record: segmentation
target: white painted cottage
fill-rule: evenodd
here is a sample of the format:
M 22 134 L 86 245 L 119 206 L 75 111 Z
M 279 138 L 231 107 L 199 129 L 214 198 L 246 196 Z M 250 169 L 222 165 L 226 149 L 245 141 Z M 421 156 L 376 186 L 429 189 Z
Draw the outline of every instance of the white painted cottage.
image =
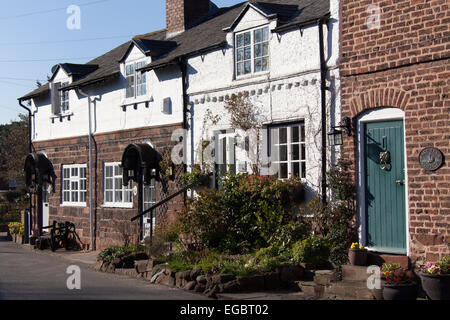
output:
M 338 60 L 339 19 L 338 0 L 267 0 L 246 2 L 227 8 L 218 8 L 210 1 L 167 0 L 167 29 L 141 35 L 86 64 L 61 63 L 54 67 L 49 83 L 18 99 L 19 103 L 30 112 L 32 125 L 31 132 L 32 149 L 25 165 L 28 186 L 33 190 L 31 226 L 38 229 L 46 226 L 53 220 L 74 221 L 83 243 L 99 249 L 121 242 L 127 231 L 142 240 L 151 234 L 153 228 L 182 209 L 185 195 L 180 195 L 129 226 L 130 218 L 181 188 L 180 175 L 201 159 L 198 147 L 203 139 L 215 142 L 215 170 L 220 171 L 229 165 L 237 172 L 252 172 L 252 154 L 258 144 L 260 160 L 272 170 L 259 173 L 277 174 L 280 179 L 296 174 L 307 181 L 311 195 L 321 192 L 323 172 L 326 168 L 322 159 L 333 159 L 332 150 L 323 148 L 327 130 L 321 129 L 334 124 L 340 117 Z M 261 126 L 261 137 L 271 137 L 266 144 L 254 141 L 253 135 L 245 144 L 245 132 L 231 126 L 229 113 L 224 109 L 227 99 L 240 93 L 249 100 Z M 178 146 L 184 146 L 184 163 L 173 167 L 169 178 L 161 178 L 161 162 Z M 24 105 L 25 101 L 31 101 L 31 108 Z

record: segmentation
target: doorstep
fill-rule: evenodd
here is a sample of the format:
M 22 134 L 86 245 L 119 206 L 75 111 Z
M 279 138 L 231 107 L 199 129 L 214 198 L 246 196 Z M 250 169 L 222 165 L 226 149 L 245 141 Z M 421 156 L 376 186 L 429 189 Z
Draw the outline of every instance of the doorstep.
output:
M 398 263 L 402 266 L 401 267 L 405 269 L 409 269 L 411 264 L 410 265 L 410 260 L 408 256 L 406 255 L 400 255 L 386 254 L 368 251 L 368 264 L 371 265 L 375 265 L 382 266 L 383 263 Z

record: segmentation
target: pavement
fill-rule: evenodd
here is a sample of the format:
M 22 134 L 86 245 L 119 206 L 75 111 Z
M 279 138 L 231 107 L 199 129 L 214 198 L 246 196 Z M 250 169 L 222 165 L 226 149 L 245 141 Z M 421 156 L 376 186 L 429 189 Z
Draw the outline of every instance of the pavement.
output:
M 124 276 L 99 272 L 94 270 L 93 267 L 96 262 L 99 251 L 88 251 L 84 252 L 76 251 L 68 251 L 61 249 L 54 252 L 50 250 L 36 250 L 30 245 L 25 244 L 21 245 L 10 242 L 2 242 L 2 234 L 0 233 L 0 271 L 0 299 L 5 299 L 2 296 L 2 279 L 3 267 L 5 263 L 4 254 L 16 255 L 21 254 L 22 257 L 30 256 L 32 260 L 37 259 L 41 263 L 53 264 L 50 269 L 54 269 L 54 265 L 63 265 L 69 263 L 83 266 L 84 270 L 83 272 L 93 276 L 95 274 L 94 278 L 100 277 L 113 278 L 123 281 L 129 281 L 129 287 L 139 283 L 138 287 L 147 286 L 153 286 L 158 287 L 160 291 L 163 287 L 161 298 L 177 299 L 176 297 L 184 298 L 192 300 L 202 300 L 207 298 L 204 295 L 193 293 L 176 288 L 172 288 L 160 285 L 150 284 L 145 280 Z M 217 294 L 218 300 L 312 300 L 312 298 L 297 290 L 279 290 L 273 291 L 245 293 L 229 293 Z M 174 295 L 167 296 L 169 292 Z M 138 293 L 135 297 L 141 297 Z M 179 295 L 174 293 L 179 291 Z M 92 283 L 96 283 L 95 279 Z
M 68 253 L 34 250 L 27 250 L 21 245 L 8 241 L 0 241 L 0 300 L 180 300 L 208 300 L 205 296 L 199 295 L 186 291 L 155 284 L 133 278 L 98 272 L 90 268 L 93 261 L 94 253 L 83 254 L 79 253 Z M 70 270 L 71 265 L 79 268 L 79 279 L 80 289 L 76 288 L 77 281 L 74 276 L 78 273 Z

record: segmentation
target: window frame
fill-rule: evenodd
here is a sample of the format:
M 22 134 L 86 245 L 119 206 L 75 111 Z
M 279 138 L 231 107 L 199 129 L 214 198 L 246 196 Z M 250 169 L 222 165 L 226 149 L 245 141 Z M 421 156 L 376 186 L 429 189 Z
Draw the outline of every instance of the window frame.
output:
M 126 208 L 133 208 L 134 199 L 132 181 L 130 180 L 128 189 L 122 185 L 123 177 L 123 173 L 116 174 L 116 168 L 123 170 L 120 166 L 122 164 L 119 162 L 105 162 L 103 166 L 103 207 Z M 122 201 L 116 201 L 116 192 L 119 192 L 116 186 L 116 179 L 121 179 L 121 194 Z M 112 167 L 112 176 L 110 177 L 107 176 L 107 167 Z M 107 179 L 112 179 L 112 187 L 107 189 Z M 107 201 L 107 192 L 112 192 L 112 201 Z M 129 193 L 130 201 L 125 201 L 127 191 Z
M 60 97 L 60 114 L 65 114 L 69 112 L 70 110 L 70 100 L 69 91 L 67 90 L 65 91 L 61 90 L 59 91 Z M 60 89 L 61 89 L 68 86 L 69 84 L 69 82 L 67 81 L 65 82 L 61 82 L 61 84 Z
M 148 92 L 147 83 L 147 76 L 146 71 L 142 72 L 135 71 L 138 69 L 146 65 L 146 60 L 141 60 L 139 61 L 135 61 L 127 63 L 124 63 L 124 72 L 126 85 L 125 86 L 125 99 L 136 99 L 140 97 L 146 96 Z M 132 79 L 133 86 L 128 85 L 128 78 Z M 129 92 L 131 87 L 133 88 L 133 95 L 129 96 Z M 132 73 L 128 74 L 129 67 L 132 67 Z
M 88 198 L 87 189 L 87 164 L 73 164 L 69 165 L 62 165 L 61 196 L 61 206 L 79 206 L 86 207 Z M 77 201 L 73 201 L 73 194 L 77 192 Z M 65 200 L 65 193 L 67 192 L 69 196 L 69 200 Z M 82 177 L 81 172 L 83 168 L 85 172 L 85 177 Z M 74 169 L 77 169 L 77 175 L 72 174 Z M 65 170 L 68 170 L 69 174 L 69 177 L 66 177 Z M 74 183 L 77 183 L 77 191 L 73 187 Z M 65 188 L 65 183 L 67 180 L 69 188 Z M 84 189 L 81 188 L 83 180 L 85 187 Z M 84 201 L 81 201 L 82 197 L 82 193 L 84 193 Z
M 260 26 L 240 31 L 234 33 L 234 58 L 235 78 L 238 79 L 245 77 L 262 74 L 270 72 L 270 30 L 269 25 Z M 238 47 L 238 36 L 247 34 L 248 32 L 250 35 L 250 44 L 248 45 L 245 44 L 245 35 L 243 41 L 243 46 Z M 239 74 L 238 71 L 239 70 L 238 66 L 241 62 L 243 64 L 243 68 L 245 71 L 245 62 L 250 61 L 250 73 L 243 73 Z M 264 50 L 262 49 L 262 55 L 257 57 L 255 48 L 258 44 L 263 46 L 267 42 L 267 55 L 264 55 Z M 256 31 L 262 30 L 267 29 L 267 39 L 264 39 L 264 30 L 262 33 L 262 38 L 260 42 L 256 43 Z M 245 59 L 245 48 L 250 46 L 250 59 Z M 256 61 L 261 58 L 261 70 L 256 72 Z M 243 48 L 243 59 L 238 61 L 238 50 Z M 263 70 L 262 67 L 262 60 L 267 57 L 267 69 Z
M 304 121 L 295 121 L 297 122 L 282 123 L 268 127 L 271 141 L 270 146 L 271 162 L 279 167 L 276 176 L 280 180 L 290 179 L 288 178 L 294 177 L 293 171 L 293 164 L 298 163 L 299 165 L 299 178 L 306 179 L 307 173 L 307 159 L 306 136 L 306 127 Z M 293 135 L 292 128 L 297 127 L 299 128 L 298 135 L 298 141 L 293 141 L 292 137 Z M 286 142 L 280 142 L 280 129 L 286 129 Z M 287 176 L 282 178 L 281 175 L 281 164 L 287 164 Z M 298 144 L 298 160 L 293 159 L 293 146 Z M 281 160 L 281 150 L 280 146 L 286 146 L 286 160 Z M 272 141 L 273 137 L 272 130 L 278 130 L 278 134 L 274 137 L 278 137 L 278 141 Z M 277 152 L 276 158 L 273 157 L 273 152 Z

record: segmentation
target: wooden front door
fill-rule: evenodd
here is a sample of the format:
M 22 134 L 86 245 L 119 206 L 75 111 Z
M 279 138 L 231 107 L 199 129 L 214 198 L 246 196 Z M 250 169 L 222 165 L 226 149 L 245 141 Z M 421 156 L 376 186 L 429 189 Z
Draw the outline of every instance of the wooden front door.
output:
M 404 140 L 403 121 L 384 121 L 380 122 L 365 123 L 364 132 L 365 156 L 365 192 L 366 214 L 366 246 L 376 251 L 389 253 L 406 254 L 406 217 L 405 194 L 405 169 Z

